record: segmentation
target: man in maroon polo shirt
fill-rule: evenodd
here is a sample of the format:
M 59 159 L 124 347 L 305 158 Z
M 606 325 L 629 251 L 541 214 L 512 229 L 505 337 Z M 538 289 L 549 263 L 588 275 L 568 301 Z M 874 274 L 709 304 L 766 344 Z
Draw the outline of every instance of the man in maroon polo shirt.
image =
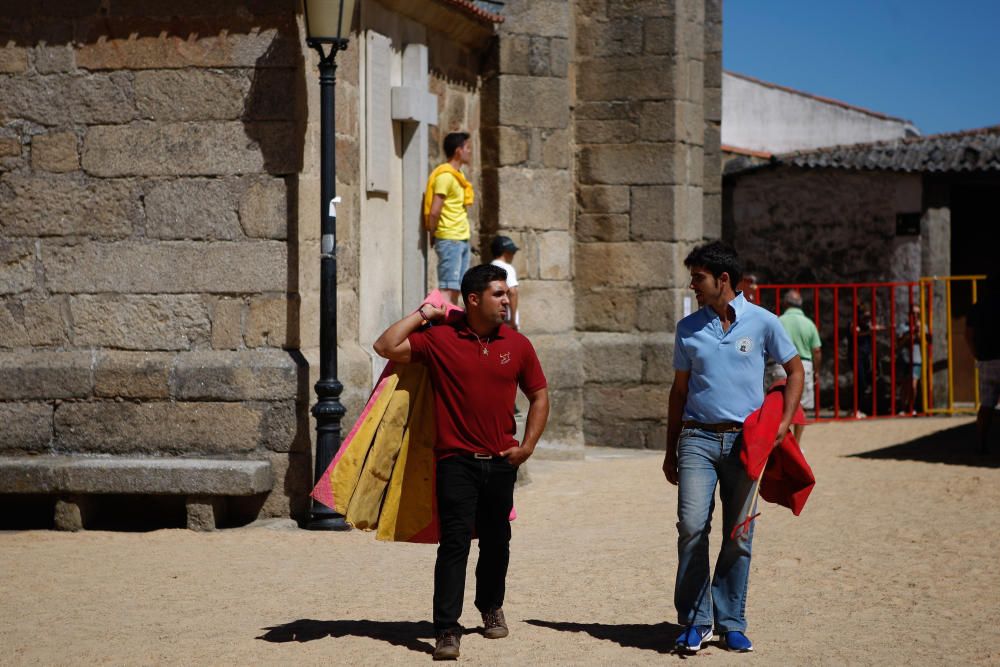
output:
M 486 638 L 502 638 L 509 634 L 502 610 L 509 557 L 510 521 L 517 467 L 530 457 L 545 427 L 549 410 L 547 382 L 529 339 L 504 324 L 509 304 L 506 270 L 493 265 L 480 265 L 469 270 L 462 279 L 461 290 L 467 313 L 446 319 L 444 309 L 425 304 L 387 329 L 373 345 L 378 355 L 399 363 L 420 362 L 427 366 L 435 400 L 437 476 L 436 492 L 441 535 L 435 564 L 433 614 L 436 637 L 435 660 L 458 659 L 462 628 L 459 622 L 462 611 L 467 563 L 473 531 L 478 535 L 480 553 L 476 571 L 476 606 L 482 615 Z M 520 445 L 515 438 L 514 401 L 518 386 L 530 400 L 524 437 Z

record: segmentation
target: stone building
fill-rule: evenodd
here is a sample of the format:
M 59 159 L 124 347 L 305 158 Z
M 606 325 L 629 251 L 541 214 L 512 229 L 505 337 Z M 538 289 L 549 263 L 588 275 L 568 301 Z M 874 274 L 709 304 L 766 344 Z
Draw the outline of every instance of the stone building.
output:
M 723 72 L 723 148 L 724 171 L 723 237 L 740 248 L 749 267 L 768 282 L 844 282 L 917 279 L 921 274 L 919 235 L 895 233 L 896 216 L 919 214 L 921 210 L 921 166 L 912 160 L 895 162 L 883 170 L 856 161 L 849 170 L 801 173 L 784 168 L 790 166 L 829 167 L 824 160 L 810 161 L 805 155 L 830 155 L 838 151 L 864 152 L 885 145 L 895 156 L 895 146 L 918 147 L 920 132 L 910 121 L 732 72 Z M 934 245 L 925 233 L 924 245 Z
M 312 474 L 312 386 L 317 378 L 319 290 L 319 104 L 315 54 L 305 47 L 300 0 L 53 0 L 41 3 L 3 3 L 0 23 L 0 382 L 0 514 L 8 524 L 52 521 L 66 528 L 95 525 L 129 505 L 197 528 L 270 516 L 305 517 Z M 433 257 L 419 231 L 419 200 L 429 168 L 441 160 L 440 140 L 448 131 L 467 129 L 478 149 L 470 174 L 480 199 L 472 211 L 475 255 L 501 230 L 517 241 L 524 329 L 537 347 L 552 387 L 553 409 L 544 449 L 555 455 L 578 456 L 585 444 L 659 448 L 664 440 L 672 326 L 683 311 L 684 255 L 693 244 L 721 234 L 721 4 L 720 0 L 364 0 L 358 4 L 350 47 L 337 57 L 338 352 L 349 429 L 381 367 L 370 346 L 381 329 L 410 309 L 434 280 Z
M 732 90 L 748 104 L 724 103 L 728 140 L 742 142 L 736 145 L 725 144 L 723 238 L 736 245 L 751 270 L 767 283 L 854 283 L 916 281 L 922 277 L 983 275 L 997 265 L 990 252 L 988 225 L 1000 215 L 1000 131 L 998 127 L 922 137 L 910 123 L 853 106 L 727 73 L 724 83 L 733 78 Z M 933 317 L 938 326 L 933 351 L 934 393 L 941 401 L 951 395 L 955 402 L 973 404 L 973 361 L 963 342 L 965 315 L 972 302 L 971 283 L 955 282 L 950 295 L 943 281 L 933 289 Z M 826 349 L 832 349 L 832 294 L 823 292 L 821 314 Z M 843 326 L 852 316 L 841 303 L 841 368 L 848 368 L 851 335 Z M 896 322 L 888 325 L 889 332 L 905 320 L 910 296 L 905 288 L 896 293 Z M 888 324 L 890 292 L 885 288 L 876 295 L 880 322 Z M 883 350 L 880 365 L 888 376 L 889 333 L 877 337 Z M 822 388 L 834 387 L 830 364 L 819 374 Z M 737 128 L 756 124 L 759 139 L 755 142 Z M 880 393 L 881 412 L 890 404 L 887 385 Z M 753 108 L 755 101 L 769 104 L 767 114 Z M 793 128 L 785 137 L 783 123 Z

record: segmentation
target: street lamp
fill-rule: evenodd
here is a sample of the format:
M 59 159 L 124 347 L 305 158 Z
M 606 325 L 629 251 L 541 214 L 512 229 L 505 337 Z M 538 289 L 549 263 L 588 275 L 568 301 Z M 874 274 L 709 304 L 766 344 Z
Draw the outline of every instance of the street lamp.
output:
M 346 411 L 339 399 L 344 387 L 337 378 L 337 326 L 336 309 L 337 287 L 336 250 L 335 137 L 335 57 L 338 51 L 347 48 L 349 31 L 354 11 L 355 0 L 304 0 L 307 45 L 318 52 L 321 95 L 321 274 L 320 301 L 320 376 L 315 386 L 318 399 L 311 411 L 316 420 L 317 437 L 314 481 L 318 482 L 341 444 L 341 422 Z M 314 499 L 308 528 L 314 530 L 346 530 L 350 528 L 343 517 Z M 324 53 L 323 45 L 329 45 L 329 51 Z

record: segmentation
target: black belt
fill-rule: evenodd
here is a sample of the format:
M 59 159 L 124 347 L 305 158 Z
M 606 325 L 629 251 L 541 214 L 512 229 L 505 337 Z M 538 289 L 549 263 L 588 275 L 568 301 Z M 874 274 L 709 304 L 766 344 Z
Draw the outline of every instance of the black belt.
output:
M 738 422 L 723 422 L 714 424 L 710 424 L 694 421 L 682 421 L 682 427 L 688 429 L 696 429 L 705 430 L 717 433 L 737 432 L 743 429 L 743 424 Z
M 454 456 L 479 460 L 483 460 L 506 459 L 507 457 L 488 453 L 472 452 L 467 450 L 453 449 L 441 453 L 442 458 L 449 458 Z

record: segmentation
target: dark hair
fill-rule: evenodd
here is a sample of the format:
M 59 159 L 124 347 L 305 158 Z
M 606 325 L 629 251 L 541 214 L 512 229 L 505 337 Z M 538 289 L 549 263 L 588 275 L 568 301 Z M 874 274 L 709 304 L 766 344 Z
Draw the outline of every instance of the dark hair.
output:
M 467 132 L 455 132 L 447 135 L 443 142 L 443 149 L 447 159 L 451 159 L 456 151 L 471 137 Z
M 507 277 L 507 271 L 500 267 L 490 264 L 482 264 L 471 268 L 464 274 L 461 284 L 461 291 L 463 302 L 468 303 L 468 296 L 473 293 L 480 294 L 486 290 L 491 282 L 496 281 L 506 281 Z
M 494 238 L 491 244 L 491 250 L 494 258 L 498 258 L 506 252 L 516 253 L 519 249 L 512 239 L 510 237 L 503 235 L 499 235 Z
M 739 283 L 742 276 L 742 269 L 738 255 L 734 248 L 721 241 L 713 241 L 694 248 L 685 259 L 684 263 L 686 267 L 705 267 L 717 280 L 722 273 L 727 273 L 734 290 Z

